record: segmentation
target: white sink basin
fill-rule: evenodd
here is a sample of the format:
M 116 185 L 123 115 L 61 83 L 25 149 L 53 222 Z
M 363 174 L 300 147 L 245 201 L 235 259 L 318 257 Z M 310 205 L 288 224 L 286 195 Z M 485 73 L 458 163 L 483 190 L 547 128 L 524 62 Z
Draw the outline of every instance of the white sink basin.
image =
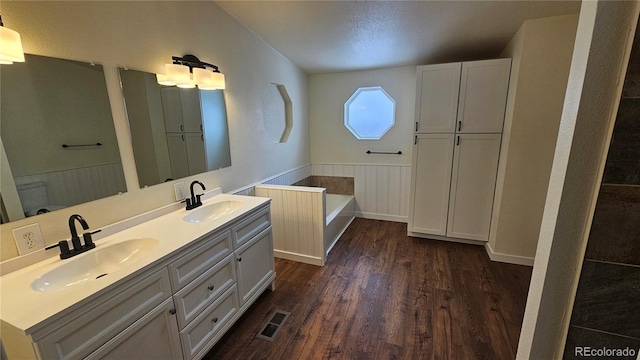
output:
M 223 201 L 204 206 L 194 210 L 191 210 L 190 213 L 183 218 L 184 221 L 192 223 L 196 223 L 214 220 L 224 215 L 230 214 L 242 208 L 244 204 L 244 201 L 229 200 L 227 201 Z
M 36 278 L 31 284 L 32 289 L 42 292 L 47 292 L 65 289 L 91 281 L 106 276 L 110 273 L 120 269 L 136 261 L 149 251 L 157 247 L 159 243 L 158 239 L 148 238 L 139 238 L 124 241 L 111 245 L 107 245 L 103 247 L 98 247 L 76 257 L 67 260 L 63 260 L 63 264 Z

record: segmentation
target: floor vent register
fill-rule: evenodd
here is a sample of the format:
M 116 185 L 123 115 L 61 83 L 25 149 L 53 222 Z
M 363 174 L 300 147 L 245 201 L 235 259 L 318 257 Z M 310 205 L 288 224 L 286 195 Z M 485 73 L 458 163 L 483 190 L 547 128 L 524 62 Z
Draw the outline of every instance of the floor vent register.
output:
M 255 337 L 265 340 L 269 341 L 273 341 L 273 340 L 288 317 L 291 313 L 280 310 L 276 310 L 269 320 L 265 325 L 260 333 Z

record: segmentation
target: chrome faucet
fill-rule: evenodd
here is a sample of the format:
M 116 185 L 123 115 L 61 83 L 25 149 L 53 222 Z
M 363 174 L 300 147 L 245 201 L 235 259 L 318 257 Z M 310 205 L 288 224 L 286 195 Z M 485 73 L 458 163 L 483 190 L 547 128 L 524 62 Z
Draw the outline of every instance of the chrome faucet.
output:
M 191 197 L 190 199 L 186 199 L 186 210 L 191 210 L 196 208 L 202 205 L 201 196 L 204 194 L 195 195 L 194 190 L 194 185 L 198 184 L 203 189 L 201 190 L 206 190 L 204 184 L 196 180 L 197 181 L 193 181 L 190 185 L 190 191 Z
M 84 230 L 88 230 L 89 226 L 85 219 L 82 216 L 75 214 L 69 217 L 68 223 L 71 235 L 71 240 L 73 248 L 69 250 L 69 245 L 67 240 L 63 240 L 54 245 L 45 248 L 45 251 L 56 247 L 60 247 L 60 258 L 65 259 L 69 258 L 92 249 L 96 246 L 92 239 L 91 235 L 99 232 L 102 230 L 98 230 L 93 232 L 87 232 L 83 233 L 83 238 L 84 244 L 82 244 L 76 230 L 75 221 L 79 222 Z

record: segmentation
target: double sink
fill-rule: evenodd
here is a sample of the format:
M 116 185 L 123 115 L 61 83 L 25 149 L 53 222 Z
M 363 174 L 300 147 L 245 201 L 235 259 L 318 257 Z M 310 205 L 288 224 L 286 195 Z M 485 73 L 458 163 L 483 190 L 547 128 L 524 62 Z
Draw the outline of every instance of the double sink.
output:
M 92 250 L 64 261 L 58 266 L 42 274 L 30 283 L 32 289 L 39 292 L 50 292 L 66 289 L 90 282 L 127 267 L 143 257 L 161 244 L 158 239 L 150 237 L 139 237 L 116 242 L 108 241 Z M 190 211 L 181 220 L 188 223 L 206 223 L 234 213 L 239 210 L 245 205 L 244 201 L 238 200 L 225 200 L 212 203 Z

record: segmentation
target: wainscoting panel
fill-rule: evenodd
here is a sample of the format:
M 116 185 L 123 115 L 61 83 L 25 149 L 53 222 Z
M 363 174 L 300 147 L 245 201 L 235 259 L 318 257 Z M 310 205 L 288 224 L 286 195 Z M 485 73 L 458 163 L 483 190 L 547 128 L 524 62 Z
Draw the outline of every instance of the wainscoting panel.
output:
M 41 181 L 46 184 L 49 197 L 49 204 L 53 205 L 70 206 L 110 196 L 127 191 L 121 162 L 103 165 L 39 174 L 15 178 L 16 185 Z
M 252 184 L 229 192 L 230 194 L 250 196 L 255 196 L 254 186 L 262 184 L 279 185 L 290 185 L 312 175 L 311 174 L 312 165 L 308 164 L 273 176 Z
M 403 222 L 407 222 L 408 214 L 411 166 L 409 165 L 349 164 L 312 164 L 312 175 L 323 176 L 354 176 L 356 205 L 356 217 Z
M 294 186 L 259 186 L 255 187 L 256 195 L 271 198 L 271 212 L 274 253 L 276 257 L 303 262 L 315 265 L 323 265 L 325 257 L 324 247 L 325 207 L 325 190 L 320 188 L 310 188 Z

